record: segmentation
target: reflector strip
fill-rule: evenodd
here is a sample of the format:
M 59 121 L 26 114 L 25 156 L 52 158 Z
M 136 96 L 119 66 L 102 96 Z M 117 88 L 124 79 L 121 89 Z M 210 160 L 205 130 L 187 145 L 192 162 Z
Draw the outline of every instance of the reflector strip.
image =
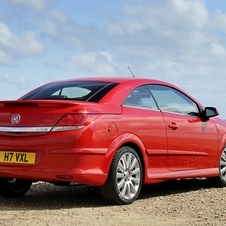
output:
M 52 128 L 53 127 L 0 127 L 0 132 L 49 132 Z
M 84 127 L 85 126 L 56 126 L 51 130 L 54 131 L 60 131 L 75 130 L 80 129 Z

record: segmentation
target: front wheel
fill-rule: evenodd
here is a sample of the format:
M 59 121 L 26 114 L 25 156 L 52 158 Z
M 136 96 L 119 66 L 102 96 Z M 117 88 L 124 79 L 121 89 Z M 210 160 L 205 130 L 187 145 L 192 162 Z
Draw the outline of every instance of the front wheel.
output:
M 226 185 L 226 147 L 224 147 L 224 148 L 221 155 L 219 165 L 219 175 L 218 177 L 208 178 L 208 179 L 213 186 L 218 187 L 225 187 Z
M 1 178 L 0 181 L 0 195 L 4 197 L 20 197 L 27 193 L 30 188 L 32 184 L 32 182 L 30 181 L 22 180 L 14 178 L 15 179 L 5 179 Z
M 130 147 L 126 146 L 119 149 L 116 153 L 113 159 L 112 163 L 106 183 L 100 188 L 100 193 L 102 197 L 109 201 L 113 204 L 131 204 L 135 200 L 136 200 L 140 192 L 142 186 L 143 180 L 143 173 L 142 166 L 139 155 L 137 154 L 135 150 Z

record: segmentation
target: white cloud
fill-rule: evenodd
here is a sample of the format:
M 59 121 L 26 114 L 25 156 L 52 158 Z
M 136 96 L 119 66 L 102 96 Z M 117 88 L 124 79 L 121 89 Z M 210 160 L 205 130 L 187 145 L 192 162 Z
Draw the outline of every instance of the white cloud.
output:
M 7 0 L 9 4 L 10 3 L 15 4 L 15 5 L 19 5 L 32 8 L 38 10 L 43 10 L 45 8 L 46 2 L 49 2 L 46 0 Z
M 68 48 L 72 48 L 87 49 L 91 46 L 96 46 L 91 44 L 91 37 L 96 33 L 92 28 L 84 27 L 78 24 L 74 21 L 72 21 L 64 14 L 54 10 L 53 12 L 49 12 L 45 19 L 39 19 L 38 27 L 39 27 L 42 33 L 45 37 L 49 38 L 55 42 L 60 44 Z
M 183 84 L 183 79 L 191 80 L 195 77 L 204 77 L 210 79 L 213 74 L 219 76 L 223 74 L 225 62 L 225 41 L 223 37 L 217 35 L 212 29 L 216 25 L 210 16 L 203 0 L 177 0 L 163 1 L 145 1 L 145 4 L 129 4 L 124 7 L 122 18 L 118 17 L 106 25 L 107 36 L 104 36 L 105 40 L 114 52 L 114 62 L 117 57 L 121 58 L 116 62 L 119 70 L 119 64 L 127 63 L 137 70 L 141 76 L 156 76 L 169 81 L 175 81 L 179 84 Z M 218 15 L 218 22 L 221 21 L 222 29 L 226 24 L 226 14 L 222 15 Z M 215 68 L 216 64 L 220 70 Z
M 12 56 L 11 55 L 6 53 L 7 52 L 0 51 L 0 62 L 5 63 L 7 63 L 11 61 L 12 60 Z
M 48 20 L 43 21 L 45 20 L 41 21 L 40 23 L 40 26 L 46 34 L 52 36 L 57 37 L 58 35 L 57 27 L 56 23 L 52 22 Z
M 211 44 L 212 49 L 212 53 L 216 56 L 223 57 L 221 56 L 226 56 L 226 51 L 224 47 L 224 46 L 214 43 Z
M 0 77 L 0 81 L 1 83 L 13 85 L 18 86 L 30 86 L 28 85 L 34 83 L 29 79 L 22 77 L 23 76 L 18 77 L 10 76 L 9 74 L 5 74 Z
M 19 76 L 14 76 L 6 73 L 1 76 L 0 77 L 0 82 L 2 85 L 0 92 L 0 99 L 17 99 L 21 96 L 35 87 L 37 87 L 36 86 L 35 82 L 31 79 L 24 77 L 23 75 Z
M 39 41 L 36 35 L 33 31 L 25 31 L 23 35 L 19 37 L 11 32 L 9 28 L 4 24 L 0 22 L 0 45 L 4 50 L 5 51 L 1 53 L 2 57 L 4 55 L 6 56 L 5 60 L 0 57 L 0 62 L 9 61 L 16 57 L 17 56 L 21 56 L 38 55 L 43 53 L 45 48 L 45 44 L 43 42 Z
M 214 18 L 212 22 L 213 29 L 214 28 L 218 29 L 225 34 L 226 32 L 226 14 L 225 14 L 218 12 L 214 15 Z
M 118 24 L 115 23 L 111 24 L 111 23 L 107 25 L 107 32 L 111 35 L 122 35 L 123 33 L 123 28 Z
M 172 4 L 175 10 L 174 12 L 173 12 L 176 17 L 180 17 L 182 19 L 179 21 L 175 21 L 173 22 L 180 23 L 181 23 L 186 26 L 187 29 L 190 26 L 193 30 L 194 28 L 198 29 L 202 29 L 206 26 L 209 21 L 208 16 L 208 12 L 204 4 L 204 1 L 190 0 L 171 0 Z
M 95 75 L 106 75 L 106 76 L 114 73 L 114 68 L 112 64 L 112 57 L 109 53 L 105 52 L 101 52 L 97 54 L 91 53 L 83 54 L 79 54 L 71 57 L 67 63 L 68 67 L 74 70 L 78 71 L 82 69 L 84 71 L 88 73 L 91 73 Z
M 53 10 L 52 15 L 52 16 L 54 19 L 62 24 L 66 24 L 70 21 L 69 20 L 68 16 L 64 13 L 58 10 Z

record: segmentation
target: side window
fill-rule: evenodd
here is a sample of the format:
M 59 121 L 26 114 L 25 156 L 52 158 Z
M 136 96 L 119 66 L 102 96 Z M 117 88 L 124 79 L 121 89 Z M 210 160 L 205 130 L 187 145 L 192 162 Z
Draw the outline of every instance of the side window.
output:
M 179 91 L 173 88 L 167 86 L 159 85 L 149 85 L 148 87 L 151 91 L 161 111 L 165 111 L 183 114 L 190 115 L 198 115 L 199 113 L 199 109 L 196 103 L 193 101 L 188 97 Z
M 154 109 L 152 108 L 156 109 L 156 105 L 154 100 L 150 92 L 147 88 L 146 86 L 140 86 L 132 91 L 128 96 L 123 103 L 123 105 L 127 106 L 143 108 Z

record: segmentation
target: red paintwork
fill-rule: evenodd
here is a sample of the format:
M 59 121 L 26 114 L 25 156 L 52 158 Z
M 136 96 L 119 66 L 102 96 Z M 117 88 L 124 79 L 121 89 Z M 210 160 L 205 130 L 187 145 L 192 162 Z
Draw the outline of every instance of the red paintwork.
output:
M 226 123 L 217 117 L 211 118 L 207 122 L 184 115 L 163 112 L 156 110 L 140 109 L 122 106 L 122 102 L 134 88 L 144 84 L 163 84 L 180 89 L 170 84 L 161 81 L 135 78 L 95 78 L 95 80 L 113 81 L 121 83 L 106 95 L 99 103 L 95 103 L 54 100 L 34 100 L 0 101 L 0 127 L 12 126 L 10 119 L 13 113 L 21 114 L 21 122 L 14 127 L 27 126 L 53 126 L 64 114 L 84 110 L 95 110 L 101 114 L 90 124 L 81 129 L 61 132 L 46 132 L 35 136 L 31 134 L 16 136 L 9 136 L 5 133 L 0 133 L 0 151 L 37 152 L 36 165 L 0 163 L 0 178 L 23 178 L 35 181 L 39 180 L 53 182 L 75 182 L 100 186 L 105 183 L 114 154 L 122 145 L 130 145 L 139 153 L 142 160 L 144 171 L 144 183 L 153 183 L 170 179 L 190 177 L 206 177 L 218 175 L 218 167 L 220 154 L 226 142 Z M 202 105 L 187 94 L 186 94 L 202 107 Z M 9 106 L 3 107 L 6 102 Z M 13 107 L 9 105 L 15 103 Z

